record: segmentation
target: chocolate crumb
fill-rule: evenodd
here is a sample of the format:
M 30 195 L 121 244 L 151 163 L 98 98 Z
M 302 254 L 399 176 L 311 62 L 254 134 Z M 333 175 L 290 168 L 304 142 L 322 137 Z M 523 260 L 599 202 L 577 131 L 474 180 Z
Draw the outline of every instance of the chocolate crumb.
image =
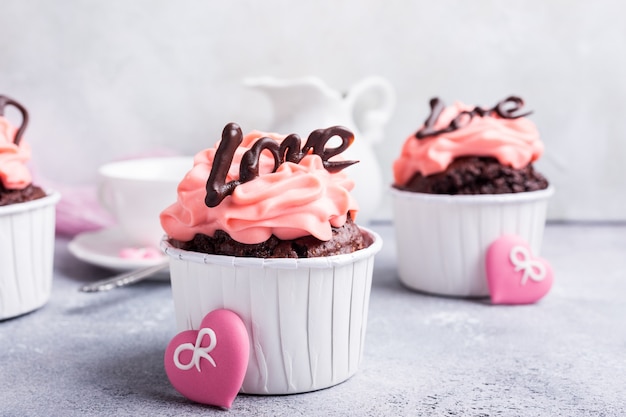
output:
M 342 227 L 332 228 L 332 238 L 328 241 L 322 241 L 312 236 L 307 236 L 291 240 L 282 240 L 273 235 L 268 240 L 257 244 L 243 244 L 232 239 L 226 232 L 218 230 L 213 237 L 198 233 L 190 242 L 181 242 L 170 238 L 170 243 L 174 246 L 185 250 L 203 253 L 241 257 L 270 258 L 306 258 L 321 257 L 351 253 L 367 247 L 372 243 L 370 237 L 357 226 L 349 217 L 347 221 Z
M 500 164 L 495 158 L 487 157 L 461 157 L 454 160 L 444 172 L 424 176 L 417 172 L 405 186 L 394 186 L 402 190 L 422 193 L 458 195 L 479 194 L 494 194 L 517 193 L 542 190 L 548 188 L 548 181 L 539 172 L 535 171 L 531 164 L 521 169 L 516 169 Z
M 8 205 L 10 204 L 21 203 L 45 197 L 46 195 L 45 191 L 39 187 L 31 184 L 25 188 L 20 190 L 16 190 L 6 189 L 0 181 L 0 206 Z

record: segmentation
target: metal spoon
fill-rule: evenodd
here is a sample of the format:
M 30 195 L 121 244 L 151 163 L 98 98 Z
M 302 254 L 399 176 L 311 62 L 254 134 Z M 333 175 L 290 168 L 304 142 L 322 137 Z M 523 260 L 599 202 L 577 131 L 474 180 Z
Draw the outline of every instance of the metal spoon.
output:
M 168 267 L 170 262 L 166 261 L 155 265 L 134 270 L 124 273 L 102 280 L 82 286 L 79 291 L 86 292 L 99 292 L 111 290 L 111 289 L 124 286 L 138 282 Z

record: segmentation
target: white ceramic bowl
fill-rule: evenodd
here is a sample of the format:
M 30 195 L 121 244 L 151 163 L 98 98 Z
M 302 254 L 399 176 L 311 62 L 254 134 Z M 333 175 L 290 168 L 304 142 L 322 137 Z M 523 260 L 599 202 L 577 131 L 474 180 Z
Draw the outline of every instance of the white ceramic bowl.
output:
M 183 156 L 181 157 L 159 157 L 130 159 L 107 163 L 99 167 L 99 180 L 98 192 L 101 205 L 110 212 L 115 219 L 129 246 L 152 247 L 158 247 L 163 231 L 159 218 L 161 211 L 176 200 L 177 190 L 180 181 L 193 166 L 193 157 Z

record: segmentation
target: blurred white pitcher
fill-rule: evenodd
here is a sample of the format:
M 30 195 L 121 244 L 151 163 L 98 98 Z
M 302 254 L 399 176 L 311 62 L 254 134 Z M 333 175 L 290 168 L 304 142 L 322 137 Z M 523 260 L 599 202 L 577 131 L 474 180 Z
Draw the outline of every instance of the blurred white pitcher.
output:
M 184 176 L 193 166 L 193 157 L 156 157 L 125 160 L 104 164 L 99 169 L 100 180 L 99 189 L 99 198 L 101 203 L 115 218 L 123 234 L 127 237 L 129 245 L 148 246 L 157 247 L 164 233 L 160 224 L 159 216 L 161 211 L 177 200 L 177 186 Z
M 274 109 L 274 120 L 270 130 L 283 134 L 297 133 L 304 141 L 313 130 L 339 125 L 349 128 L 355 135 L 355 142 L 341 155 L 348 159 L 361 161 L 345 170 L 355 180 L 356 184 L 353 194 L 359 203 L 358 223 L 364 225 L 371 220 L 380 204 L 383 193 L 382 172 L 372 145 L 383 138 L 385 126 L 389 120 L 395 106 L 395 92 L 391 84 L 384 78 L 373 76 L 364 79 L 355 84 L 345 95 L 327 86 L 320 78 L 308 77 L 292 79 L 280 79 L 268 77 L 245 78 L 244 85 L 264 91 L 271 99 Z

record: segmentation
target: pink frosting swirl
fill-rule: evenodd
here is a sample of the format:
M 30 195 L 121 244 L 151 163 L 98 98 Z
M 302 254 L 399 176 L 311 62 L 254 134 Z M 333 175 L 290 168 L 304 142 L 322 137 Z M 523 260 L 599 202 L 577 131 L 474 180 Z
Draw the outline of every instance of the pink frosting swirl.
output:
M 14 139 L 18 129 L 12 126 L 6 118 L 0 116 L 0 179 L 6 189 L 23 189 L 32 182 L 31 174 L 26 166 L 26 162 L 31 159 L 31 151 L 29 145 L 22 139 L 19 145 L 15 145 Z
M 162 226 L 169 237 L 182 241 L 189 241 L 198 233 L 213 236 L 216 230 L 224 230 L 234 239 L 245 244 L 259 243 L 268 239 L 272 234 L 281 239 L 288 240 L 310 235 L 325 241 L 332 238 L 332 227 L 341 227 L 346 221 L 348 212 L 354 220 L 359 207 L 350 193 L 355 183 L 342 172 L 330 173 L 324 168 L 321 157 L 313 154 L 305 156 L 298 164 L 285 161 L 273 174 L 274 159 L 265 152 L 261 154 L 259 176 L 253 180 L 240 185 L 216 207 L 210 208 L 205 205 L 206 183 L 210 173 L 218 144 L 195 155 L 193 168 L 186 175 L 179 185 L 177 202 L 165 209 L 160 216 Z M 227 182 L 239 178 L 239 166 L 243 155 L 260 137 L 269 137 L 281 143 L 283 136 L 253 131 L 245 136 L 235 155 L 227 176 Z
M 534 123 L 525 118 L 507 119 L 500 117 L 496 114 L 492 114 L 482 117 L 475 115 L 467 125 L 457 130 L 423 138 L 418 140 L 413 134 L 405 140 L 400 156 L 393 164 L 394 178 L 396 185 L 404 185 L 418 172 L 425 176 L 444 171 L 452 162 L 455 158 L 463 156 L 487 156 L 496 158 L 500 163 L 518 169 L 523 168 L 540 157 L 544 148 Z M 448 126 L 453 119 L 463 111 L 470 111 L 474 108 L 457 101 L 451 106 L 444 109 L 435 125 L 435 129 L 439 130 Z

